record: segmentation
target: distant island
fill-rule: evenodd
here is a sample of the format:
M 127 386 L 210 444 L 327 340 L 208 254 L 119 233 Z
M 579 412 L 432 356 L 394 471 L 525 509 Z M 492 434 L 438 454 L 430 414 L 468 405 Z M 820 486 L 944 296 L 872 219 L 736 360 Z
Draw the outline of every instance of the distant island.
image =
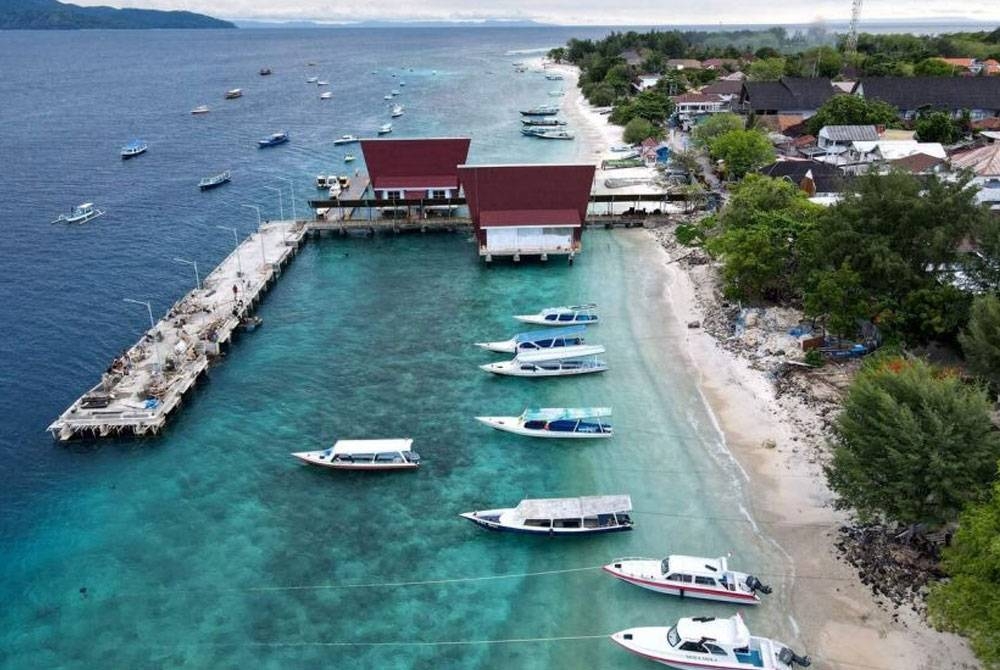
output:
M 0 5 L 0 30 L 62 30 L 85 29 L 234 29 L 234 23 L 187 11 L 167 11 L 136 9 L 118 9 L 104 6 L 86 7 L 58 2 L 57 0 L 4 0 Z

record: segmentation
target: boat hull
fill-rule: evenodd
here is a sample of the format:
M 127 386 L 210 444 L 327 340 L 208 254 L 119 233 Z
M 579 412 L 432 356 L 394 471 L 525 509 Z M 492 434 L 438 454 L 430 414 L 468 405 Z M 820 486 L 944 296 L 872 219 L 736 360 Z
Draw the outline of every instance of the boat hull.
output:
M 687 585 L 683 586 L 661 580 L 656 580 L 640 577 L 625 570 L 616 568 L 612 565 L 606 565 L 601 568 L 609 574 L 623 581 L 657 593 L 685 598 L 694 598 L 743 605 L 757 605 L 761 602 L 755 595 L 738 593 Z
M 524 436 L 554 439 L 596 439 L 612 437 L 614 431 L 602 432 L 582 432 L 554 431 L 524 428 L 517 417 L 476 417 L 476 420 L 495 429 Z
M 553 537 L 578 536 L 585 536 L 628 531 L 632 530 L 632 525 L 621 525 L 596 528 L 535 528 L 519 526 L 510 526 L 479 517 L 474 513 L 464 513 L 460 516 L 487 530 L 519 534 Z
M 292 455 L 300 461 L 306 464 L 333 470 L 381 471 L 406 470 L 414 470 L 419 467 L 419 463 L 408 462 L 404 463 L 352 463 L 324 461 L 313 458 L 307 454 L 293 453 Z
M 486 364 L 479 366 L 482 370 L 499 375 L 531 378 L 548 377 L 574 376 L 583 374 L 603 372 L 608 369 L 606 364 L 583 366 L 576 368 L 564 368 L 548 370 L 546 369 L 524 370 L 521 366 L 508 361 L 499 363 Z
M 475 343 L 477 347 L 490 351 L 498 353 L 516 353 L 517 344 L 515 340 L 511 339 L 512 340 L 502 341 Z
M 135 151 L 127 152 L 122 152 L 121 155 L 122 160 L 128 160 L 136 157 L 146 153 L 147 149 L 143 147 L 143 149 Z
M 515 315 L 514 319 L 523 323 L 546 326 L 560 326 L 558 327 L 573 325 L 592 325 L 599 322 L 599 318 L 566 320 L 565 321 L 555 320 L 546 320 L 542 315 Z

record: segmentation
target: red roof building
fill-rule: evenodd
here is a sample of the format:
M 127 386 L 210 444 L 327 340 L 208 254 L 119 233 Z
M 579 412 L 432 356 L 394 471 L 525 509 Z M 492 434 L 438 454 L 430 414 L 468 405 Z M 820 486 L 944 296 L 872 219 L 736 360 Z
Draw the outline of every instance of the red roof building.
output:
M 459 187 L 457 166 L 466 162 L 470 143 L 469 138 L 430 138 L 426 139 L 361 139 L 361 146 L 375 198 L 390 199 L 450 198 L 458 196 Z
M 481 255 L 489 261 L 495 256 L 513 256 L 516 261 L 523 255 L 539 255 L 544 259 L 550 254 L 566 254 L 572 258 L 580 249 L 582 229 L 586 216 L 595 169 L 593 165 L 573 164 L 569 165 L 515 165 L 459 166 L 458 171 L 473 223 Z

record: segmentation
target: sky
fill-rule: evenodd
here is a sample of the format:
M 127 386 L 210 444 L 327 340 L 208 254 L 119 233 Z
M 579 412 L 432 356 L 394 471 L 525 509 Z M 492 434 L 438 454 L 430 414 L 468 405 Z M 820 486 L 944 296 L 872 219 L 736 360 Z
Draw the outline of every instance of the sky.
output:
M 807 23 L 819 20 L 842 21 L 850 18 L 851 0 L 796 0 L 777 4 L 770 0 L 703 0 L 693 3 L 686 0 L 422 0 L 418 2 L 355 0 L 349 2 L 328 0 L 173 0 L 65 0 L 81 5 L 106 5 L 156 9 L 187 10 L 227 19 L 350 21 L 378 19 L 401 20 L 432 20 L 529 19 L 542 22 L 570 25 L 680 25 L 688 24 Z M 913 0 L 903 3 L 892 0 L 865 0 L 864 16 L 899 19 L 934 19 L 944 17 L 963 17 L 1000 25 L 1000 11 L 993 3 L 976 0 Z

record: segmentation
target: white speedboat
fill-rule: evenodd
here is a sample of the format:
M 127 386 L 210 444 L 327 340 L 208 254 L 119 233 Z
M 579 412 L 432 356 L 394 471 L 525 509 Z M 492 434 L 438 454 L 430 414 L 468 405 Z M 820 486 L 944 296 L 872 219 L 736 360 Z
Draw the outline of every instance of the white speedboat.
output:
M 635 151 L 633 145 L 623 144 L 620 145 L 612 145 L 609 150 L 616 153 L 623 153 Z
M 400 91 L 397 89 L 393 89 L 390 93 L 391 96 L 394 97 L 400 95 Z
M 391 110 L 391 118 L 397 118 L 403 115 L 405 111 L 404 107 L 401 105 L 394 105 Z
M 378 130 L 378 135 L 382 135 L 391 133 L 393 129 L 391 123 L 386 123 L 381 126 Z
M 201 105 L 191 110 L 191 115 L 199 115 L 206 114 L 210 112 L 210 108 L 206 105 Z
M 81 204 L 73 209 L 71 213 L 67 214 L 62 214 L 51 223 L 61 223 L 82 224 L 103 215 L 104 211 L 96 208 L 93 203 L 87 202 Z
M 327 91 L 320 94 L 320 96 L 319 96 L 321 100 L 327 100 L 332 98 L 332 92 Z
M 595 357 L 606 352 L 602 345 L 577 345 L 544 350 L 520 352 L 511 360 L 480 365 L 480 369 L 495 374 L 524 377 L 549 377 L 577 375 L 607 371 L 607 363 Z
M 243 93 L 241 89 L 236 88 L 227 91 L 224 96 L 225 99 L 236 99 L 242 97 Z
M 769 594 L 773 589 L 763 584 L 755 576 L 730 570 L 726 557 L 708 558 L 679 555 L 671 555 L 661 560 L 650 558 L 630 558 L 616 559 L 610 564 L 603 566 L 603 570 L 621 580 L 658 593 L 747 605 L 756 605 L 760 603 L 759 594 Z
M 796 665 L 804 667 L 810 665 L 809 657 L 800 657 L 786 645 L 764 637 L 752 636 L 743 621 L 739 614 L 723 619 L 709 617 L 680 618 L 673 627 L 637 627 L 617 632 L 610 637 L 613 641 L 634 654 L 679 670 L 790 670 Z
M 383 96 L 384 101 L 385 100 L 392 100 L 393 98 L 394 97 L 390 94 L 387 94 Z
M 514 508 L 504 508 L 462 513 L 461 516 L 486 529 L 490 530 L 541 535 L 588 535 L 631 530 L 634 525 L 630 517 L 632 505 L 629 495 L 606 495 L 569 498 L 539 499 L 524 499 Z
M 598 322 L 599 318 L 596 312 L 597 304 L 583 304 L 548 308 L 536 314 L 528 315 L 515 315 L 515 319 L 524 323 L 543 325 L 558 325 L 562 326 L 574 324 L 593 324 Z
M 393 470 L 416 469 L 420 464 L 420 456 L 411 450 L 413 439 L 385 439 L 383 440 L 339 440 L 330 448 L 318 451 L 298 452 L 291 454 L 304 463 L 333 469 L 352 470 Z
M 356 160 L 356 158 L 354 154 L 349 153 L 344 155 L 344 162 L 347 163 L 352 162 Z
M 339 138 L 334 141 L 334 145 L 339 145 L 355 143 L 359 142 L 360 140 L 357 136 L 351 135 L 343 135 Z
M 316 82 L 317 86 L 328 86 L 330 82 L 323 80 L 319 80 Z
M 315 84 L 319 81 L 318 77 L 313 76 L 315 77 L 311 77 L 307 78 L 306 83 Z
M 475 343 L 478 347 L 499 353 L 517 353 L 525 351 L 534 351 L 562 347 L 581 345 L 584 341 L 585 326 L 570 326 L 563 328 L 554 328 L 517 334 L 508 340 L 500 341 Z
M 148 145 L 145 141 L 136 139 L 131 141 L 120 150 L 120 155 L 123 160 L 127 160 L 145 153 L 148 149 Z
M 524 436 L 545 438 L 572 439 L 610 438 L 613 434 L 612 424 L 600 420 L 611 416 L 612 408 L 590 407 L 588 408 L 528 408 L 519 416 L 478 416 L 476 420 L 495 429 Z

